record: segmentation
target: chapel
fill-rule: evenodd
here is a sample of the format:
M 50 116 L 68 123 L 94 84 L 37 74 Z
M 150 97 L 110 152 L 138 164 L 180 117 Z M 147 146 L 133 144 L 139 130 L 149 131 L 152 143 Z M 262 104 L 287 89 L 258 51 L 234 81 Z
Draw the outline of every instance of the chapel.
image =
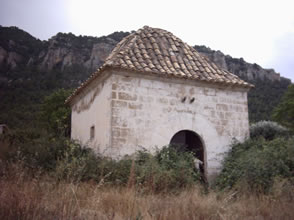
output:
M 167 145 L 177 145 L 192 152 L 202 162 L 201 171 L 210 182 L 219 173 L 224 155 L 229 149 L 233 139 L 243 141 L 249 134 L 247 94 L 252 85 L 242 80 L 230 72 L 221 69 L 186 43 L 166 30 L 145 26 L 122 39 L 113 50 L 103 65 L 84 82 L 74 92 L 66 101 L 72 107 L 72 119 L 71 138 L 77 140 L 84 145 L 92 148 L 98 153 L 117 159 L 143 149 L 153 152 Z

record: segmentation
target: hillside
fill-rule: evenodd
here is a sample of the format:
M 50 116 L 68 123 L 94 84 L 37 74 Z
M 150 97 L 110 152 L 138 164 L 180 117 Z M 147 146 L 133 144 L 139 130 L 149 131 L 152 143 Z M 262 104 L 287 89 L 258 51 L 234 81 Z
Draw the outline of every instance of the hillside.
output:
M 44 96 L 59 88 L 72 88 L 77 86 L 89 76 L 89 74 L 99 67 L 114 47 L 121 39 L 130 33 L 124 32 L 116 32 L 107 36 L 98 37 L 82 36 L 76 36 L 70 33 L 66 34 L 60 33 L 52 37 L 47 41 L 41 41 L 32 36 L 28 33 L 15 27 L 4 27 L 0 26 L 0 97 L 1 101 L 0 106 L 0 123 L 7 123 L 11 128 L 38 127 L 38 118 L 40 105 Z M 281 97 L 290 83 L 290 80 L 282 77 L 272 69 L 265 69 L 256 64 L 251 64 L 241 59 L 232 58 L 231 56 L 225 55 L 221 52 L 212 50 L 204 46 L 195 46 L 196 50 L 213 61 L 219 66 L 232 72 L 241 78 L 253 83 L 256 87 L 249 92 L 249 104 L 250 120 L 255 121 L 269 119 L 272 110 L 278 103 Z

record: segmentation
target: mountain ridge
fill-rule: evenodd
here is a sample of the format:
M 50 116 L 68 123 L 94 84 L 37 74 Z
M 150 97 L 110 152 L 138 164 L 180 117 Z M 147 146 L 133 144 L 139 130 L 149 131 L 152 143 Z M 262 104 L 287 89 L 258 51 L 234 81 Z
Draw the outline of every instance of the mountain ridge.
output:
M 30 124 L 31 127 L 37 127 L 39 122 L 38 117 L 44 97 L 61 88 L 70 89 L 75 88 L 88 78 L 93 71 L 103 64 L 106 58 L 115 46 L 121 39 L 131 33 L 128 32 L 115 32 L 109 35 L 100 37 L 79 36 L 69 33 L 59 33 L 52 37 L 46 41 L 42 41 L 34 37 L 28 33 L 16 27 L 4 27 L 0 26 L 0 123 L 8 124 L 11 127 L 21 127 L 25 128 Z M 204 56 L 213 61 L 216 65 L 233 73 L 248 82 L 256 86 L 248 92 L 248 97 L 249 117 L 251 122 L 263 120 L 270 120 L 272 111 L 278 104 L 282 96 L 291 82 L 291 80 L 281 76 L 273 70 L 264 69 L 258 65 L 248 63 L 241 58 L 234 58 L 219 51 L 215 51 L 205 46 L 194 46 L 194 48 Z
M 34 37 L 28 33 L 16 27 L 6 27 L 0 26 L 0 73 L 6 72 L 17 67 L 30 66 L 36 65 L 39 69 L 46 69 L 51 70 L 58 67 L 62 70 L 73 65 L 80 65 L 91 71 L 95 71 L 98 67 L 102 65 L 108 55 L 119 41 L 130 33 L 128 32 L 115 32 L 109 35 L 100 37 L 84 36 L 77 36 L 71 33 L 58 33 L 47 40 L 42 41 Z M 253 81 L 257 79 L 268 79 L 272 81 L 279 81 L 281 76 L 272 69 L 267 69 L 263 68 L 259 65 L 246 62 L 243 58 L 238 59 L 224 54 L 219 50 L 215 51 L 208 47 L 195 45 L 194 47 L 198 52 L 212 61 L 220 67 L 233 73 L 243 79 Z M 4 36 L 10 36 L 8 43 Z M 22 36 L 16 40 L 15 35 Z M 27 47 L 21 44 L 27 44 Z

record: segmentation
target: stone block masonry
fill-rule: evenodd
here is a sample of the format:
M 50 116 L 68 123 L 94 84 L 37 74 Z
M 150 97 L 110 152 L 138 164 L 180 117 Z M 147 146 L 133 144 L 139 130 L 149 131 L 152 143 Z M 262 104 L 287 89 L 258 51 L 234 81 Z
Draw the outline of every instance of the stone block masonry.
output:
M 224 154 L 228 150 L 233 138 L 242 141 L 248 134 L 249 127 L 248 122 L 247 91 L 239 88 L 223 87 L 177 79 L 161 78 L 149 76 L 143 76 L 139 73 L 131 74 L 123 71 L 119 72 L 112 70 L 105 79 L 96 81 L 89 86 L 89 91 L 78 96 L 72 108 L 72 138 L 79 140 L 82 144 L 92 147 L 95 151 L 114 158 L 120 158 L 127 154 L 130 155 L 143 148 L 153 152 L 157 149 L 169 144 L 173 136 L 178 132 L 184 130 L 192 131 L 198 134 L 204 144 L 204 156 L 205 172 L 209 181 L 219 172 Z M 94 126 L 95 136 L 90 139 L 90 131 Z
M 112 148 L 115 149 L 111 154 L 120 157 L 126 154 L 131 154 L 138 150 L 144 148 L 153 152 L 158 148 L 169 144 L 171 139 L 176 132 L 183 130 L 190 130 L 196 132 L 204 141 L 207 169 L 208 176 L 212 177 L 219 171 L 223 154 L 227 151 L 232 139 L 235 138 L 241 141 L 248 135 L 248 122 L 247 91 L 229 88 L 213 87 L 208 88 L 206 84 L 184 84 L 183 81 L 173 81 L 166 79 L 160 79 L 144 78 L 139 75 L 138 77 L 128 77 L 126 73 L 123 72 L 113 75 L 111 79 L 112 83 L 111 109 L 112 115 Z

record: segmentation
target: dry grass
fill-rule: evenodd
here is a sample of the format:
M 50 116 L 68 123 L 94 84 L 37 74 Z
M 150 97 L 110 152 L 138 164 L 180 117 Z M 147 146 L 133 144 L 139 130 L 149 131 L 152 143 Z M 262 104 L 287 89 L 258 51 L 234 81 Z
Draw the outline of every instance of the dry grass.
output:
M 219 193 L 214 192 L 204 193 L 200 186 L 182 191 L 177 194 L 144 194 L 140 188 L 128 187 L 120 188 L 108 187 L 104 184 L 90 183 L 92 182 L 74 184 L 54 181 L 50 178 L 42 176 L 29 177 L 22 171 L 17 169 L 13 169 L 13 176 L 10 169 L 10 175 L 2 174 L 0 181 L 0 219 L 114 219 L 190 219 L 275 219 L 294 219 L 294 196 L 293 189 L 289 186 L 285 188 L 285 183 L 278 182 L 273 192 L 269 195 L 250 195 L 246 193 L 237 193 L 233 192 Z

